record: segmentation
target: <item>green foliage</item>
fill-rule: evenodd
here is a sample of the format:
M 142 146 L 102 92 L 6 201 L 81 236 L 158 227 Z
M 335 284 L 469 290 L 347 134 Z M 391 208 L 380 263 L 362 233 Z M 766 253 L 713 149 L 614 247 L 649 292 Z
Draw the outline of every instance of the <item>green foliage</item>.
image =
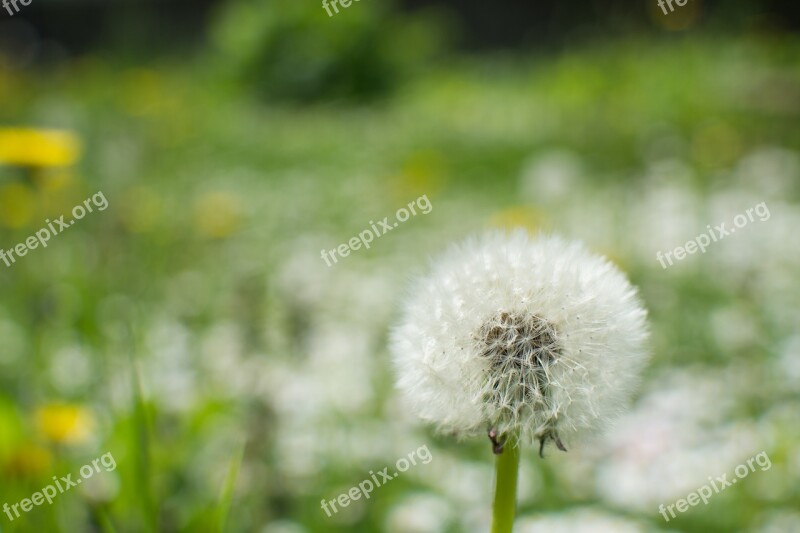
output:
M 411 74 L 424 68 L 444 47 L 441 18 L 434 16 L 408 16 L 392 10 L 391 3 L 378 0 L 356 0 L 347 8 L 338 7 L 340 13 L 329 15 L 320 3 L 291 0 L 241 0 L 225 4 L 212 31 L 212 37 L 221 51 L 221 60 L 232 75 L 261 97 L 299 101 L 343 99 L 359 100 L 384 96 L 392 91 Z

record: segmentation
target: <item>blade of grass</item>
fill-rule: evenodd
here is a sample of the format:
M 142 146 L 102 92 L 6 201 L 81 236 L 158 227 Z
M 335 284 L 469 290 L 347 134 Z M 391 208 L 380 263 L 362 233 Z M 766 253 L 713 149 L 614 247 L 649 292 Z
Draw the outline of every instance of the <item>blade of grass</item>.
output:
M 94 509 L 95 521 L 101 526 L 103 533 L 116 533 L 116 530 L 111 519 L 109 514 L 107 510 L 104 506 L 99 506 Z
M 228 473 L 226 477 L 222 492 L 218 509 L 218 529 L 219 533 L 224 533 L 230 509 L 236 481 L 243 459 L 246 446 L 246 441 L 236 454 L 231 461 Z
M 150 446 L 152 430 L 152 426 L 147 407 L 145 403 L 139 367 L 134 356 L 135 342 L 133 332 L 129 330 L 131 348 L 129 355 L 134 405 L 134 415 L 133 450 L 138 451 L 135 455 L 136 459 L 136 479 L 143 513 L 149 530 L 154 532 L 158 530 L 157 515 L 150 484 L 151 458 Z

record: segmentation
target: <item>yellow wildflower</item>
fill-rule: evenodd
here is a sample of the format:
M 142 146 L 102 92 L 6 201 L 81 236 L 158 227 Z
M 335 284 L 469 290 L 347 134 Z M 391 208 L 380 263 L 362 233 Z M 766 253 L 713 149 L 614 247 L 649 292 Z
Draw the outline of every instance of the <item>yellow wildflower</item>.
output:
M 0 128 L 0 164 L 28 167 L 56 167 L 73 165 L 79 158 L 81 149 L 80 141 L 77 136 L 69 132 L 61 130 L 41 130 L 25 128 Z
M 201 235 L 211 238 L 222 238 L 231 234 L 238 228 L 240 220 L 240 204 L 237 196 L 225 192 L 216 192 L 203 195 L 195 201 L 195 211 L 194 215 L 196 228 Z
M 8 459 L 5 469 L 9 475 L 26 476 L 35 475 L 48 472 L 53 461 L 53 457 L 49 450 L 34 444 L 27 444 L 13 451 Z
M 85 442 L 90 436 L 94 427 L 94 419 L 90 411 L 82 406 L 69 404 L 51 404 L 37 409 L 35 419 L 37 428 L 46 438 L 56 443 L 65 444 L 73 444 Z

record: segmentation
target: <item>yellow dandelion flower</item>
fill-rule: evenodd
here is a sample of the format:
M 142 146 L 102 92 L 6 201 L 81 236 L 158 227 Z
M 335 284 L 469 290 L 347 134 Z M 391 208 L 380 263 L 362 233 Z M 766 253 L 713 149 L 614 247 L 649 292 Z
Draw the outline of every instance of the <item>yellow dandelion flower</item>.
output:
M 51 404 L 38 409 L 35 416 L 36 425 L 39 432 L 52 442 L 64 444 L 75 444 L 87 441 L 91 435 L 94 428 L 94 418 L 91 412 L 83 406 L 68 404 Z
M 210 238 L 221 238 L 226 237 L 235 232 L 239 225 L 241 208 L 238 196 L 225 192 L 212 192 L 198 198 L 195 203 L 194 215 L 195 227 L 202 236 Z
M 72 133 L 61 130 L 41 130 L 25 128 L 0 128 L 0 164 L 28 167 L 57 167 L 73 165 L 79 158 L 81 151 L 81 145 L 78 137 Z
M 51 466 L 53 461 L 53 457 L 49 450 L 34 444 L 26 444 L 12 452 L 6 464 L 6 470 L 9 475 L 14 476 L 26 477 L 49 472 Z
M 413 152 L 403 164 L 399 174 L 393 178 L 393 191 L 396 198 L 401 200 L 411 197 L 420 196 L 424 194 L 434 195 L 441 190 L 447 181 L 447 162 L 441 153 L 431 150 Z

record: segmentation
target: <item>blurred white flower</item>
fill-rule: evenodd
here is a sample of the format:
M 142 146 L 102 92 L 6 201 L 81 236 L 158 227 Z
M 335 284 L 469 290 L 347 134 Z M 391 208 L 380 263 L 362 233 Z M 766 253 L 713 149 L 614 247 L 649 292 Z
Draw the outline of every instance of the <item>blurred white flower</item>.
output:
M 608 260 L 589 253 L 582 245 L 551 236 L 532 239 L 522 231 L 510 235 L 491 233 L 452 248 L 433 266 L 433 272 L 415 284 L 404 309 L 402 320 L 392 333 L 393 360 L 399 384 L 422 419 L 436 423 L 440 431 L 473 436 L 494 427 L 500 436 L 519 433 L 525 441 L 538 439 L 543 446 L 548 439 L 563 449 L 561 441 L 591 430 L 600 429 L 622 409 L 646 359 L 646 314 L 632 285 Z
M 196 370 L 192 353 L 190 347 L 192 340 L 190 333 L 186 327 L 173 319 L 165 317 L 154 317 L 152 328 L 147 333 L 145 341 L 147 356 L 142 359 L 142 378 L 143 392 L 146 398 L 154 398 L 168 411 L 181 412 L 189 409 L 196 404 L 199 397 Z
M 110 502 L 114 500 L 119 493 L 120 487 L 120 482 L 119 477 L 116 472 L 101 470 L 90 477 L 83 480 L 84 481 L 80 488 L 84 496 L 89 500 L 96 504 Z
M 450 501 L 455 503 L 461 509 L 479 507 L 490 497 L 490 484 L 486 481 L 492 478 L 492 467 L 483 462 L 469 461 L 443 450 L 434 451 L 435 459 L 423 469 L 415 471 L 426 484 L 445 496 Z
M 707 220 L 707 215 L 700 215 L 703 208 L 701 200 L 692 188 L 680 181 L 673 181 L 663 184 L 659 180 L 657 185 L 649 186 L 639 195 L 633 197 L 624 230 L 625 240 L 631 242 L 642 261 L 647 264 L 656 262 L 656 253 L 661 250 L 671 250 L 681 245 L 706 230 L 706 225 L 715 219 Z M 668 269 L 669 272 L 678 272 L 684 269 Z
M 800 390 L 800 335 L 793 335 L 784 341 L 780 357 L 778 360 L 776 370 L 780 380 L 783 381 L 788 389 L 796 391 Z
M 523 517 L 517 523 L 514 530 L 519 533 L 531 533 L 545 531 L 549 533 L 640 533 L 648 530 L 641 524 L 597 510 L 589 508 L 568 511 L 564 513 L 556 513 L 530 517 Z
M 774 146 L 765 146 L 756 149 L 747 154 L 739 163 L 733 173 L 733 180 L 738 186 L 750 190 L 752 194 L 764 199 L 782 200 L 792 193 L 793 185 L 800 176 L 800 154 L 794 151 Z
M 288 520 L 276 520 L 266 525 L 261 531 L 261 533 L 306 533 L 307 529 L 299 523 Z
M 385 530 L 389 533 L 437 533 L 445 530 L 453 515 L 452 509 L 445 500 L 437 496 L 425 494 L 412 494 L 391 510 L 387 517 Z
M 775 510 L 766 511 L 761 519 L 762 524 L 754 530 L 758 533 L 800 533 L 800 513 L 793 509 L 779 509 Z
M 718 308 L 710 315 L 710 323 L 715 339 L 720 347 L 727 353 L 750 346 L 754 346 L 759 338 L 758 321 L 749 308 L 740 304 Z
M 661 385 L 640 400 L 636 409 L 623 417 L 607 438 L 610 450 L 598 451 L 596 482 L 596 495 L 625 509 L 646 510 L 684 496 L 706 482 L 707 478 L 729 472 L 743 460 L 768 447 L 765 434 L 753 424 L 744 422 L 729 422 L 736 405 L 735 397 L 730 394 L 731 390 L 744 391 L 752 388 L 751 372 L 739 367 L 721 370 L 706 370 L 701 367 L 665 372 L 655 380 Z
M 583 167 L 582 162 L 576 153 L 566 150 L 552 150 L 531 158 L 524 164 L 521 180 L 521 188 L 523 196 L 535 202 L 545 204 L 564 199 L 579 185 L 583 174 Z
M 51 382 L 57 390 L 63 393 L 75 392 L 86 386 L 92 375 L 92 360 L 90 352 L 80 345 L 72 345 L 60 348 L 51 358 L 48 370 Z

